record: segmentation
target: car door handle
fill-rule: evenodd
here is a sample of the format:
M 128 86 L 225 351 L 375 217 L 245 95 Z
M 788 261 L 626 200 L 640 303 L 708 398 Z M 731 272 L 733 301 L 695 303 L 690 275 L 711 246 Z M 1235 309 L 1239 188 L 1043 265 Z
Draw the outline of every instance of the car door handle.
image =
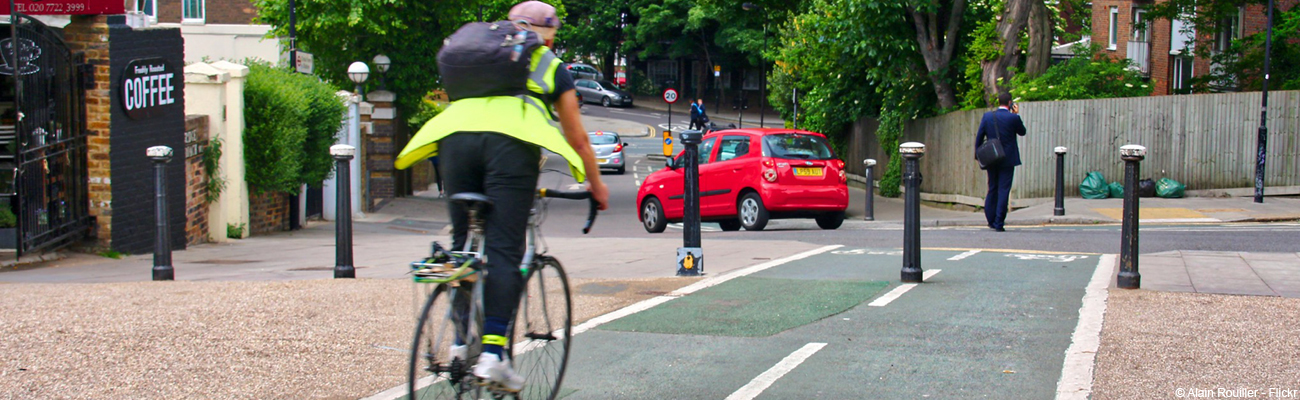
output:
M 738 172 L 742 171 L 743 168 L 733 168 L 733 172 Z

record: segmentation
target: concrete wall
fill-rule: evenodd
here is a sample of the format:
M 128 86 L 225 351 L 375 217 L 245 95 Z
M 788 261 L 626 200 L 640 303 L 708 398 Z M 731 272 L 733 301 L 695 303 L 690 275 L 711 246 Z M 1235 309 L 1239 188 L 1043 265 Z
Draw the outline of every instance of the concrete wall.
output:
M 280 40 L 274 37 L 266 38 L 272 27 L 268 25 L 225 25 L 217 24 L 197 25 L 165 23 L 158 26 L 179 28 L 186 42 L 185 63 L 192 63 L 225 60 L 239 63 L 249 58 L 259 59 L 276 64 L 280 64 L 281 56 Z
M 249 190 L 245 179 L 242 136 L 244 124 L 243 84 L 248 72 L 248 67 L 223 61 L 211 64 L 197 63 L 185 67 L 186 96 L 192 100 L 187 103 L 186 113 L 208 116 L 208 127 L 212 140 L 222 141 L 222 152 L 218 172 L 226 185 L 217 201 L 209 204 L 209 236 L 216 241 L 227 241 L 227 226 L 245 226 L 243 237 L 247 237 L 249 230 Z

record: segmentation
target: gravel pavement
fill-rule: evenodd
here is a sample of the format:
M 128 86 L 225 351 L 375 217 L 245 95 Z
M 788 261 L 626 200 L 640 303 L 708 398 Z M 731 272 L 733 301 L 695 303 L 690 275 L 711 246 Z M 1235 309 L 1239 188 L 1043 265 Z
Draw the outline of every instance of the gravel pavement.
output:
M 0 284 L 0 365 L 0 399 L 356 399 L 404 383 L 408 359 L 405 352 L 378 347 L 407 348 L 414 328 L 416 288 L 408 279 L 329 280 L 281 281 L 193 281 L 80 284 Z M 698 280 L 672 277 L 616 280 L 573 279 L 575 323 L 684 286 Z
M 1257 398 L 1263 399 L 1300 398 L 1300 320 L 1300 299 L 1265 296 L 1242 296 L 1111 289 L 1095 369 L 1092 399 Z M 1269 389 L 1281 390 L 1271 395 Z

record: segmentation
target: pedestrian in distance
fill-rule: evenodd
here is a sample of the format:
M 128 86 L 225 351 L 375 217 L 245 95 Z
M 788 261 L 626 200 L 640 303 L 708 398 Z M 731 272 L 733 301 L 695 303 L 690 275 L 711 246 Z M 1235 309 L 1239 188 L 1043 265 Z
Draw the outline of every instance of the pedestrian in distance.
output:
M 432 171 L 434 175 L 434 178 L 438 192 L 438 197 L 441 198 L 445 197 L 445 193 L 443 187 L 442 175 L 439 168 L 439 156 L 434 156 L 429 158 L 432 166 Z
M 695 129 L 703 127 L 702 122 L 700 120 L 700 116 L 702 112 L 702 105 L 692 101 L 690 112 L 690 120 L 689 124 L 688 129 Z
M 1011 94 L 1004 92 L 998 95 L 999 107 L 995 110 L 987 112 L 983 115 L 978 129 L 975 145 L 976 150 L 987 140 L 997 139 L 1001 143 L 1005 156 L 996 164 L 985 166 L 988 179 L 988 190 L 985 200 L 984 211 L 989 228 L 999 232 L 1005 231 L 1004 226 L 1015 167 L 1021 165 L 1021 161 L 1016 137 L 1026 135 L 1026 129 L 1021 118 L 1018 114 L 1018 105 L 1014 104 Z
M 697 99 L 695 104 L 692 106 L 697 106 L 699 110 L 699 121 L 697 125 L 698 129 L 704 129 L 709 120 L 703 99 Z
M 578 183 L 585 182 L 600 210 L 607 209 L 608 190 L 601 180 L 596 159 L 581 120 L 573 77 L 551 50 L 560 22 L 553 6 L 537 1 L 524 1 L 510 9 L 507 20 L 487 25 L 468 24 L 450 38 L 438 55 L 439 67 L 452 104 L 422 127 L 397 157 L 396 168 L 404 169 L 435 154 L 439 155 L 447 196 L 468 192 L 482 193 L 494 202 L 485 224 L 487 273 L 484 279 L 482 350 L 472 374 L 512 391 L 520 391 L 526 378 L 513 370 L 510 361 L 503 356 L 510 324 L 525 280 L 519 269 L 525 250 L 527 228 L 540 173 L 541 148 L 563 156 Z M 452 224 L 453 249 L 463 248 L 468 236 L 468 209 L 453 201 L 448 208 Z M 514 30 L 515 46 L 500 46 L 499 29 Z M 469 344 L 457 342 L 448 351 L 453 358 L 465 359 Z M 512 68 L 518 62 L 529 63 L 527 68 Z M 549 110 L 558 113 L 558 122 Z

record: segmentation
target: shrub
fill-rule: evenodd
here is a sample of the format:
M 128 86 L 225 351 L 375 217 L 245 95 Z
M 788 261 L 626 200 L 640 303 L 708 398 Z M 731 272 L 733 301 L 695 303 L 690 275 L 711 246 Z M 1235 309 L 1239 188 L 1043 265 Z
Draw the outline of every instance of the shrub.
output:
M 313 76 L 294 73 L 262 63 L 250 63 L 250 72 L 245 88 L 245 113 L 244 150 L 247 182 L 255 192 L 271 191 L 297 193 L 302 184 L 316 184 L 329 177 L 334 166 L 328 148 L 335 143 L 335 136 L 343 121 L 345 108 L 330 86 Z
M 17 223 L 17 219 L 15 214 L 10 210 L 8 204 L 0 204 L 0 228 L 11 228 L 15 227 Z
M 436 116 L 443 111 L 444 107 L 438 100 L 441 90 L 429 91 L 422 99 L 418 109 L 415 114 L 411 117 L 407 121 L 413 132 L 417 132 L 425 123 Z
M 1076 56 L 1068 61 L 1051 67 L 1039 76 L 1030 78 L 1023 74 L 1016 75 L 1012 80 L 1010 92 L 1020 101 L 1046 101 L 1148 96 L 1153 90 L 1147 80 L 1137 71 L 1131 68 L 1131 62 L 1127 59 L 1115 59 L 1103 54 L 1098 54 L 1099 45 L 1093 45 L 1075 47 Z

